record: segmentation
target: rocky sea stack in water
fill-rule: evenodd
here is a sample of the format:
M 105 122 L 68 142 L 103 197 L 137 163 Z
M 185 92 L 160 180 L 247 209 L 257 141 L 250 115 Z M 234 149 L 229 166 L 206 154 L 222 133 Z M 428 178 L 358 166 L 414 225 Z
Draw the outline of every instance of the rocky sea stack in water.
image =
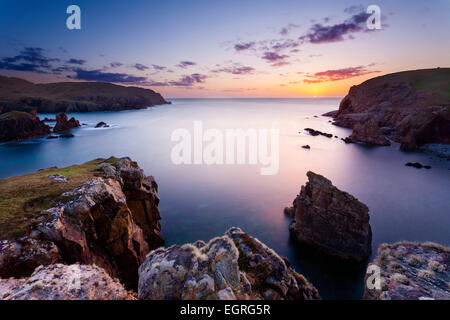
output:
M 295 272 L 289 265 L 288 261 L 282 258 L 264 244 L 237 228 L 230 228 L 223 237 L 214 238 L 207 243 L 200 241 L 190 244 L 157 249 L 151 252 L 139 269 L 139 299 L 145 299 L 158 300 L 163 299 L 214 300 L 257 299 L 280 300 L 311 300 L 320 299 L 318 292 L 303 276 Z
M 428 300 L 432 299 L 441 300 L 450 300 L 450 248 L 434 243 L 429 242 L 423 243 L 414 243 L 405 241 L 392 244 L 381 244 L 378 249 L 378 254 L 374 260 L 369 266 L 368 273 L 365 280 L 365 284 L 364 299 L 375 300 Z M 380 270 L 380 277 L 378 285 L 374 272 L 376 269 Z
M 100 82 L 67 82 L 40 84 L 36 84 L 22 79 L 0 76 L 0 110 L 2 107 L 4 112 L 14 110 L 26 111 L 37 108 L 38 113 L 56 113 L 63 112 L 67 113 L 80 112 L 111 111 L 116 111 L 132 109 L 142 109 L 151 106 L 169 103 L 159 94 L 152 90 L 136 87 L 128 87 Z
M 403 150 L 410 150 L 428 144 L 450 144 L 450 68 L 432 69 L 409 71 L 390 74 L 368 80 L 359 85 L 351 87 L 348 94 L 342 101 L 337 111 L 330 112 L 324 115 L 332 116 L 336 125 L 354 129 L 351 139 L 352 141 L 378 145 L 389 145 L 387 138 L 400 143 Z
M 293 208 L 285 208 L 285 213 L 294 218 L 289 227 L 293 236 L 301 242 L 318 248 L 328 254 L 344 259 L 363 261 L 370 256 L 372 234 L 369 222 L 368 207 L 349 194 L 333 186 L 331 181 L 322 176 L 309 171 L 307 175 L 309 181 L 302 187 L 300 193 L 293 202 Z
M 22 176 L 1 179 L 0 194 L 0 238 L 6 239 L 0 242 L 0 277 L 23 277 L 31 274 L 37 266 L 60 262 L 69 264 L 80 263 L 89 265 L 94 264 L 102 268 L 112 277 L 118 278 L 129 288 L 137 288 L 138 276 L 138 268 L 149 251 L 165 244 L 160 232 L 157 185 L 152 176 L 146 176 L 136 163 L 127 158 L 111 158 L 94 160 L 85 164 L 61 169 L 53 168 Z M 26 185 L 27 190 L 22 195 L 19 191 Z M 55 180 L 55 175 L 61 179 Z
M 59 113 L 56 117 L 56 124 L 54 128 L 53 127 L 53 132 L 60 132 L 67 131 L 80 126 L 80 124 L 78 120 L 77 120 L 73 117 L 69 120 L 66 114 L 64 113 Z
M 30 113 L 26 112 L 12 111 L 0 114 L 0 142 L 13 141 L 17 141 L 42 136 L 50 133 L 50 127 L 40 120 L 35 111 Z

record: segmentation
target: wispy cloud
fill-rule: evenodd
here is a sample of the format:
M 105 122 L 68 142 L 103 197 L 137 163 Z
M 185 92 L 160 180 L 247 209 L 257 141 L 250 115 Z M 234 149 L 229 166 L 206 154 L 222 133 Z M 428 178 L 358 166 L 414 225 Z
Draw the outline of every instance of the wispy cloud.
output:
M 208 76 L 197 73 L 193 73 L 195 74 L 187 75 L 183 76 L 181 79 L 174 81 L 169 81 L 168 84 L 173 86 L 190 87 L 196 84 L 200 83 L 204 83 Z
M 248 50 L 254 47 L 255 46 L 255 42 L 249 42 L 245 43 L 238 43 L 234 45 L 234 48 L 237 52 L 242 51 Z
M 145 65 L 138 63 L 137 63 L 133 65 L 134 68 L 140 71 L 144 71 L 148 69 L 149 69 L 149 67 Z
M 7 70 L 23 71 L 27 71 L 41 73 L 47 73 L 51 72 L 52 67 L 52 63 L 60 61 L 59 59 L 46 57 L 44 54 L 44 49 L 36 47 L 27 47 L 20 51 L 18 55 L 11 57 L 7 57 L 0 59 L 0 69 Z
M 281 55 L 275 52 L 264 52 L 262 59 L 267 61 L 267 62 L 271 63 L 271 65 L 276 67 L 285 65 L 289 64 L 289 62 L 285 60 L 290 57 L 287 55 Z
M 74 69 L 75 75 L 68 75 L 67 78 L 80 80 L 91 81 L 107 82 L 129 84 L 143 84 L 147 79 L 146 77 L 142 77 L 134 76 L 129 74 L 121 73 L 114 73 L 104 72 L 98 69 L 96 70 L 87 70 L 79 68 L 78 69 Z
M 82 65 L 86 63 L 86 60 L 80 59 L 76 59 L 72 58 L 67 61 L 65 62 L 69 64 Z
M 211 72 L 216 73 L 228 73 L 236 75 L 242 75 L 251 74 L 256 70 L 252 67 L 243 65 L 239 63 L 234 63 L 232 65 L 212 70 Z
M 197 63 L 190 61 L 181 61 L 177 66 L 177 67 L 184 68 L 191 66 L 197 65 L 195 64 Z
M 381 71 L 373 71 L 366 68 L 369 66 L 358 66 L 356 67 L 351 67 L 339 69 L 323 71 L 311 75 L 307 75 L 307 79 L 304 80 L 304 82 L 309 84 L 326 82 L 343 80 L 345 79 L 362 76 L 368 74 L 380 72 Z M 374 64 L 370 64 L 372 65 L 368 65 L 371 66 Z

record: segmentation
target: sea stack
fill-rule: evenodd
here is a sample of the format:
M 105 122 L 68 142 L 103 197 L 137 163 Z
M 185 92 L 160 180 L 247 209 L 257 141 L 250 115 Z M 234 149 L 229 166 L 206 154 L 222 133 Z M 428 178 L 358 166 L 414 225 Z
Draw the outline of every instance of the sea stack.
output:
M 300 193 L 293 202 L 293 208 L 284 209 L 295 217 L 289 227 L 291 234 L 299 241 L 315 247 L 330 255 L 346 260 L 365 261 L 370 255 L 372 234 L 369 220 L 368 207 L 349 194 L 333 186 L 331 181 L 322 176 L 309 171 L 307 175 L 309 181 L 302 187 Z

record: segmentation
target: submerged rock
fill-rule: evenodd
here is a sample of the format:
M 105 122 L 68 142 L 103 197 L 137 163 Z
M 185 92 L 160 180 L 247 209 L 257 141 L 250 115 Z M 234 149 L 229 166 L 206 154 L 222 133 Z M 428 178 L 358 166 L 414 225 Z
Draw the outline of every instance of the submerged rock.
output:
M 54 128 L 53 127 L 53 132 L 58 132 L 67 131 L 80 126 L 80 124 L 78 120 L 77 120 L 73 117 L 69 120 L 66 114 L 64 113 L 59 113 L 56 117 L 56 124 Z
M 117 280 L 112 278 L 102 269 L 94 265 L 78 265 L 80 264 L 68 265 L 56 264 L 43 267 L 38 267 L 28 279 L 0 279 L 0 300 L 128 300 L 134 299 L 121 284 Z
M 328 133 L 321 132 L 321 131 L 310 128 L 305 128 L 305 132 L 306 130 L 310 135 L 315 136 L 321 135 L 329 138 L 333 137 L 333 135 Z
M 214 238 L 207 244 L 202 241 L 198 241 L 193 244 L 186 244 L 180 247 L 175 245 L 166 249 L 160 248 L 151 252 L 139 269 L 139 280 L 138 295 L 139 299 L 157 300 L 162 299 L 182 299 L 195 300 L 218 299 L 228 300 L 239 299 L 285 299 L 289 300 L 306 299 L 320 299 L 317 289 L 304 278 L 287 265 L 283 259 L 272 250 L 256 239 L 248 235 L 238 228 L 230 228 L 223 237 Z
M 332 185 L 331 181 L 322 176 L 309 171 L 307 174 L 309 180 L 305 185 L 301 187 L 301 191 L 294 201 L 292 210 L 295 211 L 294 219 L 289 226 L 290 231 L 295 237 L 299 241 L 316 247 L 329 254 L 344 259 L 348 259 L 362 261 L 369 257 L 371 250 L 371 243 L 372 235 L 369 220 L 368 207 L 349 194 L 340 190 Z
M 365 281 L 364 299 L 373 300 L 427 300 L 431 299 L 446 300 L 450 300 L 450 248 L 432 242 L 421 243 L 400 242 L 392 244 L 383 244 L 379 246 L 377 255 L 374 260 L 369 266 Z M 373 270 L 380 270 L 377 289 L 376 275 Z

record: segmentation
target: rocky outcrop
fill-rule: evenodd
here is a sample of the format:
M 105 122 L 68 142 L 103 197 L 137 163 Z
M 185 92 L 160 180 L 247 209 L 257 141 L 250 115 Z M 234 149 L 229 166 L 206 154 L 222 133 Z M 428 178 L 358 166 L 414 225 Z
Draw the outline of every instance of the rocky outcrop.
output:
M 285 209 L 286 213 L 291 214 L 295 211 L 294 218 L 289 227 L 292 234 L 299 241 L 318 248 L 331 255 L 344 259 L 363 261 L 369 257 L 371 250 L 371 241 L 372 235 L 369 220 L 368 207 L 349 194 L 333 186 L 331 181 L 322 176 L 309 171 L 307 175 L 309 181 L 301 187 L 301 191 L 294 201 L 292 209 Z
M 371 145 L 387 146 L 391 145 L 389 141 L 378 126 L 374 120 L 370 120 L 362 124 L 355 124 L 352 134 L 349 136 L 349 140 L 354 143 L 360 142 Z
M 363 142 L 368 141 L 375 142 L 379 141 L 387 145 L 376 127 L 382 129 L 389 138 L 400 143 L 402 150 L 410 150 L 426 144 L 450 144 L 450 100 L 448 95 L 450 72 L 448 68 L 409 71 L 391 74 L 371 79 L 357 86 L 351 87 L 348 94 L 340 103 L 339 110 L 325 115 L 334 117 L 334 124 L 356 130 L 352 139 Z M 366 123 L 370 121 L 372 123 L 367 127 Z M 365 141 L 358 140 L 361 136 Z M 364 134 L 360 134 L 362 130 Z
M 137 271 L 150 249 L 156 248 L 164 244 L 164 240 L 160 233 L 158 204 L 157 187 L 152 177 L 146 177 L 142 170 L 127 157 L 116 161 L 115 166 L 108 163 L 101 164 L 100 168 L 105 176 L 92 179 L 72 191 L 65 192 L 62 196 L 72 200 L 46 210 L 40 221 L 34 228 L 32 236 L 54 242 L 58 248 L 64 261 L 68 263 L 81 262 L 85 264 L 95 264 L 106 270 L 110 275 L 120 278 L 128 287 L 133 288 L 137 287 Z
M 435 243 L 428 242 L 423 243 L 399 242 L 392 244 L 383 244 L 379 246 L 377 255 L 373 262 L 369 265 L 365 281 L 364 299 L 373 300 L 428 300 L 432 299 L 441 300 L 450 300 L 450 249 Z M 376 270 L 380 270 L 378 274 Z
M 240 228 L 230 228 L 224 236 L 215 238 L 206 243 L 201 241 L 181 246 L 172 246 L 166 249 L 162 248 L 152 251 L 139 269 L 139 280 L 138 295 L 139 299 L 157 300 L 162 299 L 188 299 L 192 300 L 221 299 L 231 300 L 236 299 L 286 299 L 290 300 L 305 299 L 320 299 L 318 292 L 304 277 L 298 274 L 291 268 L 286 261 L 261 242 L 245 233 Z
M 97 123 L 95 127 L 96 128 L 106 128 L 110 126 L 106 123 L 102 121 L 98 123 Z
M 76 264 L 70 265 L 55 264 L 46 267 L 40 266 L 34 272 L 28 279 L 0 279 L 0 300 L 130 300 L 134 299 L 120 283 L 118 280 L 112 278 L 102 269 L 94 265 L 89 266 Z
M 133 109 L 142 109 L 155 105 L 168 104 L 160 94 L 152 90 L 136 87 L 127 87 L 108 83 L 94 82 L 65 82 L 42 84 L 36 84 L 17 78 L 11 78 L 0 76 L 0 107 L 5 112 L 13 110 L 27 111 L 31 109 L 37 109 L 39 113 L 63 113 L 109 111 L 117 111 Z
M 15 240 L 0 240 L 0 278 L 7 278 L 14 277 L 18 278 L 30 275 L 38 266 L 43 265 L 55 264 L 61 260 L 57 246 L 53 242 L 36 240 L 29 237 L 22 237 Z
M 117 277 L 129 288 L 137 288 L 138 278 L 138 268 L 149 251 L 164 245 L 164 240 L 160 233 L 161 227 L 159 222 L 161 218 L 158 208 L 159 201 L 156 183 L 152 177 L 147 177 L 134 161 L 129 158 L 111 158 L 106 160 L 97 159 L 82 165 L 70 167 L 70 170 L 60 172 L 73 172 L 67 177 L 55 172 L 42 178 L 52 180 L 59 185 L 47 185 L 43 188 L 57 187 L 63 194 L 54 195 L 58 200 L 50 203 L 54 206 L 40 212 L 36 212 L 25 222 L 27 231 L 26 237 L 0 241 L 0 277 L 16 277 L 29 276 L 36 266 L 53 264 L 59 262 L 70 264 L 79 262 L 85 264 L 94 264 L 102 268 L 113 277 Z M 43 198 L 36 189 L 38 199 Z M 79 171 L 82 177 L 73 174 Z M 67 189 L 66 184 L 73 186 Z M 73 184 L 73 180 L 81 181 Z
M 64 113 L 59 113 L 56 117 L 56 124 L 53 129 L 53 132 L 60 132 L 67 131 L 80 126 L 80 124 L 78 120 L 77 120 L 73 117 L 69 120 L 66 114 Z
M 17 141 L 42 136 L 48 134 L 50 131 L 50 127 L 40 120 L 36 113 L 36 112 L 29 113 L 27 112 L 12 111 L 6 113 L 0 114 L 0 142 L 11 141 Z
M 333 135 L 328 133 L 322 132 L 321 131 L 310 128 L 305 128 L 305 132 L 306 130 L 310 135 L 315 136 L 321 135 L 326 137 L 328 138 L 332 138 L 333 136 Z

